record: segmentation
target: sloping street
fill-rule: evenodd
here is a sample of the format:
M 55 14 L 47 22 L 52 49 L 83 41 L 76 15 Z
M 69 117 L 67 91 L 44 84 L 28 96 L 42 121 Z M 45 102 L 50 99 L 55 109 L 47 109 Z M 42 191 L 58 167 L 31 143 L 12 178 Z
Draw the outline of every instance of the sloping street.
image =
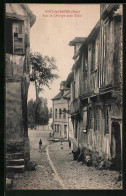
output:
M 93 167 L 88 167 L 80 162 L 73 161 L 73 156 L 69 147 L 68 142 L 63 142 L 62 146 L 60 142 L 53 143 L 48 140 L 50 139 L 49 134 L 51 132 L 47 131 L 29 130 L 30 143 L 31 159 L 30 161 L 36 163 L 37 165 L 33 171 L 27 171 L 23 173 L 19 174 L 15 174 L 13 181 L 13 190 L 29 190 L 33 189 L 42 190 L 48 190 L 52 189 L 56 190 L 61 189 L 114 189 L 121 189 L 121 181 L 118 180 L 119 173 L 115 171 L 103 170 L 98 170 Z M 42 152 L 39 152 L 39 147 L 38 143 L 41 138 L 43 143 L 42 148 Z

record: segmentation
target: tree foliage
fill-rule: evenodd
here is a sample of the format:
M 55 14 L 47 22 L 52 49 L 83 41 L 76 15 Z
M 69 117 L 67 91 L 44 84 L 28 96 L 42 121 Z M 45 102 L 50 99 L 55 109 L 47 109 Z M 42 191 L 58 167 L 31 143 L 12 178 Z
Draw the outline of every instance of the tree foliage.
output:
M 36 92 L 36 99 L 39 94 L 39 92 L 43 90 L 42 86 L 47 86 L 49 89 L 49 83 L 53 81 L 53 80 L 58 78 L 59 77 L 58 74 L 54 73 L 58 69 L 56 65 L 56 61 L 54 57 L 43 56 L 38 52 L 33 52 L 35 53 L 30 53 L 30 57 L 31 61 L 32 71 L 30 75 L 30 80 L 33 82 L 35 82 Z
M 52 118 L 52 106 L 49 110 L 49 118 Z
M 58 69 L 56 65 L 56 61 L 54 57 L 42 56 L 42 54 L 38 52 L 31 52 L 30 55 L 30 61 L 32 68 L 32 70 L 30 74 L 30 81 L 33 82 L 34 82 L 36 91 L 36 102 L 35 119 L 35 125 L 37 122 L 37 116 L 39 100 L 39 93 L 43 90 L 43 86 L 47 86 L 49 89 L 49 84 L 59 77 L 58 74 L 55 73 L 56 69 L 57 71 Z
M 47 125 L 49 120 L 49 114 L 47 104 L 47 99 L 45 99 L 41 97 L 42 98 L 38 98 L 38 102 L 35 101 L 37 100 L 33 101 L 33 99 L 29 100 L 28 103 L 28 123 L 32 129 L 35 125 L 36 124 L 43 125 Z M 36 111 L 36 104 L 37 106 L 37 114 Z

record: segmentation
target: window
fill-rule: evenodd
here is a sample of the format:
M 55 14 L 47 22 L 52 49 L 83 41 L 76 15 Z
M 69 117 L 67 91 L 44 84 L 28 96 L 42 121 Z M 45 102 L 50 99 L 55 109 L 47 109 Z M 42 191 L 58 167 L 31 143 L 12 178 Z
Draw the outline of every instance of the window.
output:
M 57 109 L 55 109 L 55 117 L 57 120 Z
M 109 134 L 109 107 L 107 107 L 105 111 L 105 134 Z
M 66 108 L 64 108 L 63 113 L 63 118 L 66 119 Z
M 87 130 L 87 109 L 84 109 L 83 114 L 83 132 L 86 132 Z
M 23 54 L 24 52 L 24 40 L 23 29 L 23 25 L 20 21 L 19 23 L 13 23 L 12 29 L 13 31 L 13 53 L 16 54 Z
M 59 123 L 57 126 L 57 133 L 59 133 Z
M 61 119 L 61 109 L 59 109 L 59 119 Z
M 10 19 L 6 19 L 6 35 L 5 39 L 6 43 L 6 53 L 13 54 L 24 54 L 24 25 L 23 21 L 14 20 Z

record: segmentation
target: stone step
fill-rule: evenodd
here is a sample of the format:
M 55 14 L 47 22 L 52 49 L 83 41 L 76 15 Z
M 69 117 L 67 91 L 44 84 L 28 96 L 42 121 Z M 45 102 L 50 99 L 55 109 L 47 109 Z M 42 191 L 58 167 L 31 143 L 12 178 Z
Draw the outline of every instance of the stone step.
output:
M 13 184 L 13 183 L 12 179 L 6 178 L 6 187 L 7 189 L 12 188 Z
M 24 145 L 24 142 L 21 140 L 17 141 L 16 142 L 14 141 L 7 141 L 6 146 L 6 151 L 9 153 L 19 152 L 17 153 L 21 152 L 22 149 Z
M 18 159 L 22 159 L 23 157 L 23 153 L 19 152 L 21 153 L 8 153 L 6 154 L 6 158 L 7 160 Z
M 23 173 L 25 169 L 25 166 L 23 165 L 19 165 L 17 166 L 6 166 L 6 172 L 10 172 L 19 173 Z
M 7 166 L 13 166 L 24 165 L 24 159 L 10 159 L 12 160 L 7 160 L 6 162 Z

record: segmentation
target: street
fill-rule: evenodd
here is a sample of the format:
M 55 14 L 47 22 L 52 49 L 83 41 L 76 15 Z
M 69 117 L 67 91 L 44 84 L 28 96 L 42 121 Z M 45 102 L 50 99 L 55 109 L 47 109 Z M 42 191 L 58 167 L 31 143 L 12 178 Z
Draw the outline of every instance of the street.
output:
M 31 157 L 30 161 L 36 163 L 37 165 L 33 171 L 26 171 L 23 173 L 15 174 L 13 181 L 13 186 L 12 190 L 50 190 L 55 189 L 53 190 L 64 189 L 102 189 L 122 189 L 121 181 L 117 181 L 119 173 L 115 171 L 103 170 L 98 170 L 93 167 L 89 167 L 81 163 L 82 162 L 73 161 L 73 156 L 69 147 L 68 142 L 63 142 L 62 147 L 60 142 L 53 143 L 49 141 L 50 137 L 49 136 L 50 131 L 33 130 L 29 130 L 30 146 L 30 157 Z M 42 152 L 39 152 L 39 140 L 42 139 Z

